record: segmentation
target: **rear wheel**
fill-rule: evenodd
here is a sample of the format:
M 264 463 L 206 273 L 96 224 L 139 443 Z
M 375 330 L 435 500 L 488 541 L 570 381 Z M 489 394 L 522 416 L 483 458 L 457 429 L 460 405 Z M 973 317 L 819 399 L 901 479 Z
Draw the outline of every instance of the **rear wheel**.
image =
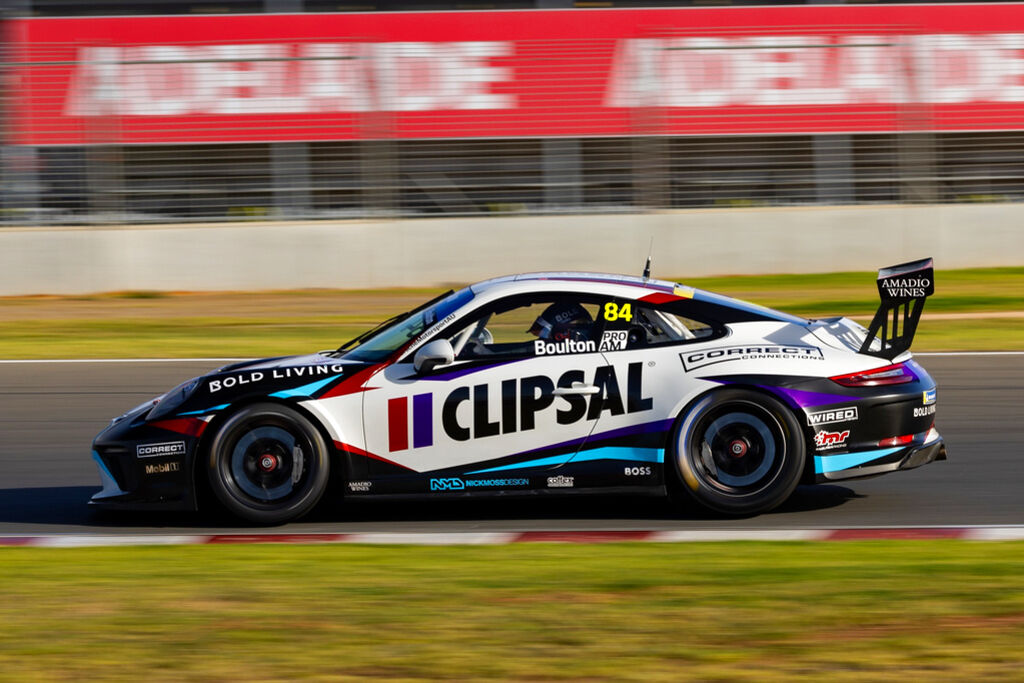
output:
M 772 397 L 744 390 L 730 389 L 712 394 L 700 400 L 677 425 L 673 442 L 673 458 L 684 489 L 702 505 L 726 514 L 749 515 L 768 511 L 782 503 L 790 496 L 800 480 L 806 456 L 806 446 L 799 423 L 787 407 Z
M 224 507 L 236 516 L 259 524 L 279 524 L 299 518 L 314 507 L 325 491 L 329 477 L 329 460 L 326 446 L 320 434 L 310 422 L 295 410 L 278 404 L 258 404 L 243 408 L 231 416 L 219 429 L 210 445 L 207 461 L 207 470 L 213 492 Z

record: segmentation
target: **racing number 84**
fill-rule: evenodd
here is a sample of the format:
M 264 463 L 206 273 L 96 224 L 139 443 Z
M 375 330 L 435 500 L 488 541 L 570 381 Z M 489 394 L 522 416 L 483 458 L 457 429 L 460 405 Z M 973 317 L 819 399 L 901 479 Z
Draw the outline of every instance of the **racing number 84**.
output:
M 613 302 L 607 302 L 603 308 L 603 316 L 605 320 L 613 322 L 620 319 L 628 321 L 632 319 L 631 303 L 624 303 L 621 307 Z

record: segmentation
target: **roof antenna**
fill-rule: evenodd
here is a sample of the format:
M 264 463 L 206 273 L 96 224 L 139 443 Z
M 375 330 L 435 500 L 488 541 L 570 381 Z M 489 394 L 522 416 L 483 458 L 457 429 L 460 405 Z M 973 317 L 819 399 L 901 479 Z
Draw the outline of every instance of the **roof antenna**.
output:
M 650 242 L 649 249 L 649 253 L 645 265 L 642 276 L 645 281 L 650 278 L 651 262 L 652 255 L 653 249 L 653 243 L 654 239 L 652 235 Z

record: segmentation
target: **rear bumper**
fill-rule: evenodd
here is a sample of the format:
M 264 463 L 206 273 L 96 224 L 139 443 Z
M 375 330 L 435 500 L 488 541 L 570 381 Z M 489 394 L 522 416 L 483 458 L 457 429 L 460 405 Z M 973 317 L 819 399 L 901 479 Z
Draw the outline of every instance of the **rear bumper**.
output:
M 947 459 L 946 447 L 941 437 L 937 442 L 929 445 L 913 449 L 904 459 L 900 465 L 899 470 L 905 470 L 912 469 L 936 461 L 943 461 Z
M 946 447 L 943 440 L 933 429 L 922 443 L 902 447 L 826 455 L 814 454 L 815 482 L 820 482 L 865 478 L 896 471 L 913 469 L 933 462 L 947 459 Z

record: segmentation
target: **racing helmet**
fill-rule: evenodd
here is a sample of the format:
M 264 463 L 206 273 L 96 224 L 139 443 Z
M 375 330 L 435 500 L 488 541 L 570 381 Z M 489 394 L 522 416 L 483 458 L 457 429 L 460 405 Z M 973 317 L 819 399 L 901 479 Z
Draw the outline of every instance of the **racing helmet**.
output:
M 568 339 L 579 341 L 588 339 L 589 328 L 593 322 L 593 318 L 582 305 L 574 302 L 555 302 L 546 308 L 541 315 L 537 317 L 528 332 L 543 340 L 560 341 Z

